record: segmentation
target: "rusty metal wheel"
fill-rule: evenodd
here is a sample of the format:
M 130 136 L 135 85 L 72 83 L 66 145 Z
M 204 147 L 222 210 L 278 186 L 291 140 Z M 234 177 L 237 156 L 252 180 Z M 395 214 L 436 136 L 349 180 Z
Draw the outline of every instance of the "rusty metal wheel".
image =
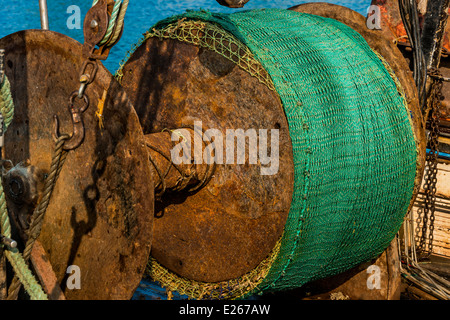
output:
M 230 60 L 211 50 L 181 41 L 149 38 L 135 51 L 122 69 L 123 77 L 121 82 L 134 106 L 140 119 L 144 132 L 148 136 L 159 134 L 164 130 L 193 125 L 196 120 L 201 121 L 203 129 L 217 129 L 225 138 L 227 129 L 279 129 L 279 169 L 276 175 L 261 175 L 262 164 L 248 165 L 248 158 L 245 165 L 227 164 L 217 164 L 214 175 L 206 186 L 193 194 L 180 192 L 164 195 L 157 205 L 152 251 L 151 255 L 163 266 L 177 274 L 188 279 L 206 282 L 218 282 L 237 278 L 253 269 L 269 255 L 282 235 L 292 199 L 293 187 L 293 152 L 286 118 L 278 94 Z
M 123 89 L 100 62 L 95 79 L 84 91 L 91 102 L 82 115 L 85 128 L 84 142 L 78 148 L 70 151 L 58 179 L 44 219 L 42 231 L 38 240 L 42 245 L 67 299 L 130 299 L 142 277 L 151 247 L 154 203 L 153 194 L 154 189 L 141 127 L 136 114 Z M 54 144 L 52 136 L 54 114 L 60 118 L 61 132 L 70 134 L 73 130 L 68 105 L 70 94 L 80 86 L 79 75 L 84 59 L 81 44 L 63 35 L 54 32 L 29 30 L 12 34 L 0 40 L 0 47 L 6 50 L 5 63 L 15 105 L 15 118 L 6 133 L 3 157 L 16 165 L 29 159 L 28 164 L 38 171 L 48 173 Z M 33 208 L 23 206 L 27 204 L 17 197 L 17 185 L 12 184 L 4 186 L 11 215 L 30 214 Z M 81 289 L 73 289 L 66 286 L 67 268 L 72 265 L 79 266 Z M 104 127 L 100 129 L 99 118 L 96 113 L 103 102 L 102 122 Z

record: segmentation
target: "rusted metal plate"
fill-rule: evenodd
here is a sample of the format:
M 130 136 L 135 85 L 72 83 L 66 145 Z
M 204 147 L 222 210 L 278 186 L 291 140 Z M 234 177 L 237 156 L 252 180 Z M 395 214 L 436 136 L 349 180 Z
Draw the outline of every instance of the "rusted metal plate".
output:
M 398 5 L 398 1 L 394 0 L 372 0 L 371 5 L 375 5 L 380 8 L 381 18 L 381 30 L 388 30 L 391 32 L 390 36 L 391 40 L 394 40 L 399 43 L 404 44 L 409 43 L 407 38 L 407 34 L 405 29 L 403 25 Z M 426 5 L 421 4 L 418 8 L 419 10 L 419 18 L 423 24 L 423 17 L 426 10 Z M 370 16 L 374 13 L 369 13 Z
M 170 270 L 189 279 L 211 282 L 223 281 L 236 278 L 251 270 L 268 256 L 283 232 L 293 194 L 293 155 L 287 121 L 278 95 L 230 61 L 215 52 L 174 40 L 161 40 L 151 38 L 144 42 L 129 59 L 124 68 L 122 83 L 139 116 L 145 134 L 158 133 L 167 128 L 172 129 L 194 124 L 195 120 L 201 121 L 203 129 L 218 129 L 225 138 L 227 129 L 256 129 L 279 129 L 279 171 L 273 175 L 261 175 L 261 163 L 250 165 L 248 159 L 250 142 L 246 143 L 246 164 L 217 164 L 214 176 L 206 186 L 194 194 L 174 193 L 165 195 L 160 203 L 156 202 L 156 215 L 151 256 Z
M 129 299 L 142 278 L 151 247 L 154 200 L 152 178 L 143 139 L 143 134 L 137 116 L 124 91 L 100 63 L 95 80 L 85 91 L 90 101 L 90 106 L 82 115 L 85 127 L 85 136 L 81 146 L 69 152 L 64 166 L 61 172 L 48 207 L 39 239 L 67 299 Z M 73 128 L 67 105 L 70 94 L 80 86 L 79 75 L 83 62 L 81 44 L 61 34 L 31 30 L 12 34 L 0 40 L 0 47 L 6 50 L 6 74 L 10 81 L 15 107 L 15 118 L 6 133 L 4 156 L 15 164 L 28 159 L 31 165 L 48 172 L 51 162 L 51 155 L 54 145 L 52 135 L 54 114 L 60 118 L 62 133 L 71 133 Z M 66 271 L 70 265 L 79 266 L 81 289 L 70 289 L 65 285 L 69 276 Z M 95 113 L 104 92 L 103 129 L 99 129 L 99 120 Z
M 290 8 L 290 10 L 317 15 L 334 19 L 343 23 L 350 27 L 360 34 L 366 41 L 370 47 L 381 55 L 388 63 L 394 72 L 403 88 L 412 117 L 413 128 L 416 140 L 416 145 L 418 154 L 416 179 L 415 183 L 416 189 L 410 204 L 411 209 L 420 187 L 422 179 L 425 164 L 426 148 L 425 126 L 419 104 L 417 91 L 411 71 L 405 59 L 400 51 L 392 40 L 393 35 L 389 28 L 383 28 L 380 30 L 372 30 L 366 27 L 366 18 L 360 14 L 348 8 L 337 5 L 325 3 L 309 3 L 300 5 Z

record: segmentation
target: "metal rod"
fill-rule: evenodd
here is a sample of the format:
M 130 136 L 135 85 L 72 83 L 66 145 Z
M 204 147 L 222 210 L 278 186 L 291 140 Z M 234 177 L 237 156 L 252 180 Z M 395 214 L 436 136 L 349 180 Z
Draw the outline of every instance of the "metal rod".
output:
M 48 11 L 47 5 L 47 1 L 45 0 L 39 0 L 39 4 L 41 21 L 41 29 L 45 30 L 49 30 Z
M 0 235 L 0 243 L 6 246 L 11 249 L 13 249 L 17 247 L 17 242 L 14 240 L 9 238 L 2 235 Z

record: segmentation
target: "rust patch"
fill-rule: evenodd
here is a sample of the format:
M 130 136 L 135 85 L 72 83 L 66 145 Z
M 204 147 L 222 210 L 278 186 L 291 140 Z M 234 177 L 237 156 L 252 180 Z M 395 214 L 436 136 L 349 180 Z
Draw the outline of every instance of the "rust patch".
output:
M 293 156 L 287 121 L 278 95 L 249 74 L 217 53 L 178 41 L 150 38 L 141 45 L 130 58 L 123 69 L 122 84 L 136 109 L 145 134 L 151 136 L 164 130 L 194 125 L 194 121 L 201 121 L 204 130 L 217 128 L 225 138 L 227 129 L 279 129 L 279 172 L 271 176 L 260 175 L 261 163 L 248 166 L 248 151 L 245 165 L 217 164 L 215 173 L 207 185 L 193 194 L 180 192 L 165 194 L 156 205 L 156 215 L 152 248 L 152 256 L 165 267 L 186 278 L 200 281 L 215 282 L 237 278 L 251 270 L 268 256 L 283 232 L 292 197 L 293 187 Z M 250 146 L 247 140 L 246 149 Z

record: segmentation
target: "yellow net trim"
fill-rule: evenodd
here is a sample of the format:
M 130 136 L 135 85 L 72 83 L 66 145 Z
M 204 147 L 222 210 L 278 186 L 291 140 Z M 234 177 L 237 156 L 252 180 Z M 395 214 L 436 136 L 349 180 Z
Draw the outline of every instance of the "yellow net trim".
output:
M 256 288 L 266 276 L 278 254 L 281 244 L 281 240 L 279 240 L 270 255 L 255 268 L 249 272 L 238 278 L 226 281 L 215 283 L 210 283 L 191 280 L 177 275 L 158 263 L 154 258 L 150 258 L 147 267 L 146 273 L 151 279 L 160 283 L 168 292 L 169 298 L 172 292 L 176 292 L 182 295 L 186 295 L 189 299 L 204 300 L 226 300 L 237 299 L 245 296 Z
M 233 62 L 252 76 L 256 78 L 262 83 L 266 85 L 270 90 L 275 91 L 275 87 L 269 75 L 260 62 L 256 60 L 252 52 L 245 45 L 232 35 L 216 25 L 210 23 L 199 21 L 186 21 L 182 19 L 176 23 L 171 24 L 160 30 L 153 29 L 145 34 L 144 38 L 133 47 L 132 52 L 139 46 L 148 39 L 154 37 L 161 39 L 168 39 L 177 40 L 205 48 L 213 51 Z M 124 61 L 116 74 L 116 78 L 120 82 L 123 75 L 122 70 Z

